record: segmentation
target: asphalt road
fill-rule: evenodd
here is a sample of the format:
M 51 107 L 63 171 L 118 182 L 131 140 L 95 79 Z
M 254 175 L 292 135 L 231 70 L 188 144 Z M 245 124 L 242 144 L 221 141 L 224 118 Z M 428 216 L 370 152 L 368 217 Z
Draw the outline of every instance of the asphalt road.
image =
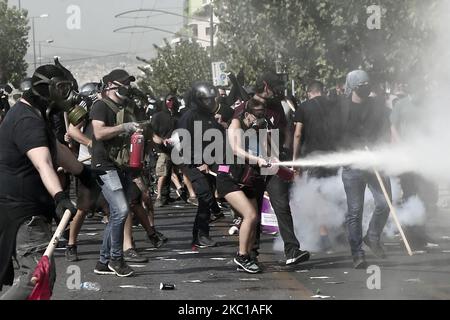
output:
M 73 300 L 265 300 L 341 299 L 346 300 L 377 299 L 450 299 L 450 209 L 442 208 L 428 220 L 427 227 L 439 246 L 426 248 L 410 257 L 406 252 L 400 238 L 384 239 L 388 255 L 387 259 L 379 260 L 367 253 L 368 264 L 378 266 L 368 270 L 353 270 L 348 247 L 339 248 L 332 254 L 312 253 L 310 261 L 296 266 L 285 266 L 283 253 L 272 251 L 274 236 L 263 234 L 260 260 L 264 269 L 264 273 L 253 275 L 237 271 L 232 259 L 237 249 L 238 236 L 229 236 L 227 232 L 232 219 L 229 214 L 224 218 L 211 224 L 211 235 L 220 244 L 216 247 L 193 251 L 190 245 L 192 224 L 194 219 L 196 208 L 181 202 L 177 202 L 156 211 L 156 222 L 158 229 L 170 239 L 162 248 L 156 249 L 145 239 L 145 233 L 141 227 L 134 228 L 134 235 L 139 252 L 150 259 L 146 264 L 131 264 L 136 272 L 135 276 L 126 278 L 109 275 L 95 275 L 93 270 L 98 257 L 104 226 L 98 217 L 87 219 L 81 231 L 78 247 L 80 262 L 70 263 L 65 261 L 64 250 L 58 250 L 56 254 L 57 278 L 52 299 Z M 98 292 L 84 289 L 72 289 L 74 270 L 80 270 L 81 281 L 97 282 L 101 288 Z M 175 284 L 175 290 L 160 290 L 160 282 Z

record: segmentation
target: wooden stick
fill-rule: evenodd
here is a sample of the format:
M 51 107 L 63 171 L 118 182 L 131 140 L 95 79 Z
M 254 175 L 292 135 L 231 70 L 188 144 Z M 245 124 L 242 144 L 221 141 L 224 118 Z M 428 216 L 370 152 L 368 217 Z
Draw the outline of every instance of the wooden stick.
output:
M 68 210 L 66 210 L 58 226 L 43 255 L 49 257 L 49 260 L 50 259 L 63 233 L 70 220 L 71 216 L 71 212 Z M 36 284 L 38 279 L 36 277 L 32 277 L 30 281 L 34 285 Z
M 392 204 L 392 203 L 386 189 L 381 177 L 378 171 L 374 168 L 373 169 L 374 171 L 381 188 L 387 203 L 390 209 L 390 212 L 401 235 L 401 236 L 406 248 L 409 255 L 412 256 L 413 254 L 407 239 L 402 228 L 397 216 L 396 211 L 396 210 Z M 366 145 L 366 151 L 370 151 L 368 147 Z
M 91 160 L 92 156 L 89 156 L 80 160 L 77 160 L 82 163 L 83 163 L 87 161 Z

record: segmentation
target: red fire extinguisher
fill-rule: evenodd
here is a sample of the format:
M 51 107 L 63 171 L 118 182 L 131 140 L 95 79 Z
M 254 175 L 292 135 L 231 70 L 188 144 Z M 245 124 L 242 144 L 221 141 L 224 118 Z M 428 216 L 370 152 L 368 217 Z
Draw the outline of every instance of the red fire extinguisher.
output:
M 143 134 L 139 132 L 135 132 L 131 137 L 130 149 L 129 164 L 130 167 L 139 169 L 143 167 L 144 147 L 144 138 Z

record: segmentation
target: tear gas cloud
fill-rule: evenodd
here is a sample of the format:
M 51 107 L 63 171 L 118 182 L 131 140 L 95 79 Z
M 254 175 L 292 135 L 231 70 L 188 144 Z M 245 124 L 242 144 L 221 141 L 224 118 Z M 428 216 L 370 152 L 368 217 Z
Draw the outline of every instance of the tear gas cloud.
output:
M 355 150 L 348 152 L 339 152 L 304 158 L 296 163 L 285 163 L 285 165 L 312 166 L 332 166 L 339 167 L 348 165 L 358 169 L 369 170 L 376 169 L 391 177 L 393 201 L 402 226 L 422 225 L 427 219 L 424 205 L 420 199 L 415 197 L 400 205 L 402 193 L 397 177 L 402 174 L 413 172 L 434 183 L 446 187 L 450 186 L 450 34 L 448 33 L 450 20 L 450 1 L 441 1 L 439 10 L 440 16 L 431 20 L 437 30 L 433 45 L 423 50 L 422 69 L 426 74 L 417 75 L 425 80 L 419 83 L 419 87 L 427 92 L 426 97 L 420 95 L 421 91 L 413 92 L 412 99 L 419 98 L 420 103 L 403 117 L 403 121 L 407 124 L 403 129 L 400 141 L 392 144 L 380 145 L 368 152 L 364 150 Z M 297 179 L 291 191 L 291 206 L 297 235 L 304 249 L 315 250 L 319 248 L 319 226 L 325 224 L 331 231 L 330 236 L 343 232 L 343 225 L 347 208 L 346 199 L 342 181 L 340 175 L 324 179 L 307 181 L 303 178 Z M 374 207 L 372 195 L 367 187 L 366 191 L 363 224 L 366 231 Z M 397 230 L 390 217 L 383 233 L 392 237 Z M 276 249 L 282 250 L 282 242 L 280 238 L 275 244 Z

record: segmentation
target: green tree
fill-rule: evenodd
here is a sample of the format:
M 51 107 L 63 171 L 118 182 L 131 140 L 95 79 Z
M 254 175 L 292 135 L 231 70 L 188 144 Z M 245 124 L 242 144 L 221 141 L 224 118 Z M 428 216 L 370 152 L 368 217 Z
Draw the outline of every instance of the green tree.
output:
M 145 68 L 139 68 L 147 74 L 141 79 L 139 84 L 141 88 L 152 91 L 159 96 L 163 96 L 170 92 L 182 94 L 188 90 L 194 81 L 211 81 L 212 77 L 211 72 L 211 61 L 206 50 L 197 43 L 184 40 L 177 44 L 171 45 L 165 39 L 165 45 L 161 47 L 154 45 L 158 55 L 149 61 L 149 65 Z
M 21 80 L 26 76 L 27 64 L 24 59 L 27 51 L 28 41 L 27 41 L 29 29 L 28 25 L 27 12 L 23 10 L 19 11 L 16 7 L 8 8 L 8 0 L 0 0 L 0 39 L 1 43 L 0 48 L 0 83 L 10 82 L 17 87 Z
M 391 80 L 406 73 L 419 63 L 423 54 L 422 49 L 432 42 L 434 34 L 431 22 L 436 14 L 438 4 L 441 0 L 422 1 L 418 0 L 345 0 L 341 1 L 331 0 L 251 0 L 247 1 L 231 0 L 215 0 L 215 13 L 220 19 L 218 52 L 233 70 L 243 68 L 249 79 L 255 79 L 255 75 L 269 69 L 275 69 L 275 61 L 280 61 L 292 78 L 306 81 L 310 79 L 319 79 L 331 85 L 352 69 L 363 68 L 369 71 L 380 81 Z M 381 6 L 380 29 L 369 29 L 367 23 L 372 14 L 367 8 L 374 4 Z

